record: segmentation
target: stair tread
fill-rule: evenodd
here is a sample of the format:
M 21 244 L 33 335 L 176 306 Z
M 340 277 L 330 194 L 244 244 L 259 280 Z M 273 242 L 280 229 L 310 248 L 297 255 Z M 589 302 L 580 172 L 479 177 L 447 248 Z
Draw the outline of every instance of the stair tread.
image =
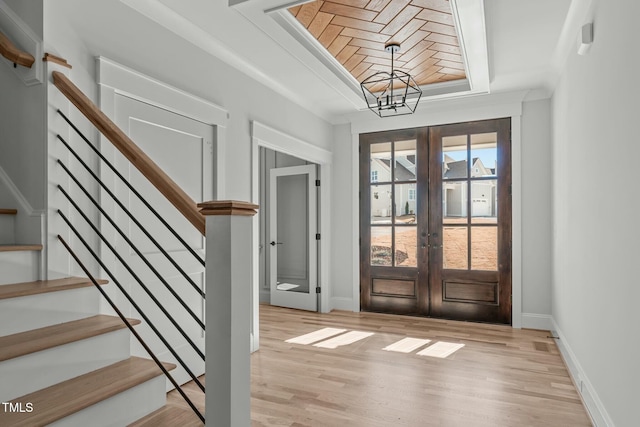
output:
M 43 245 L 39 244 L 2 244 L 0 247 L 0 252 L 4 252 L 25 251 L 40 251 L 43 249 Z
M 61 279 L 28 282 L 4 285 L 0 285 L 0 300 L 5 299 L 38 294 L 43 293 L 59 291 L 94 286 L 90 279 L 77 277 L 69 277 Z M 99 284 L 103 285 L 109 282 L 105 280 L 98 280 Z
M 168 404 L 159 409 L 129 425 L 128 427 L 171 427 L 175 426 L 186 427 L 199 427 L 204 425 L 196 415 L 190 408 L 180 406 L 172 404 Z
M 12 209 L 0 208 L 0 215 L 16 215 L 17 213 L 17 209 Z
M 23 407 L 28 402 L 32 403 L 33 412 L 0 412 L 0 425 L 10 425 L 14 427 L 31 427 L 47 425 L 143 383 L 163 374 L 152 360 L 134 357 L 125 360 L 21 397 L 11 401 L 15 403 L 22 403 Z M 175 365 L 167 363 L 162 363 L 167 370 L 175 369 Z
M 92 317 L 59 324 L 5 336 L 0 338 L 0 362 L 6 360 L 88 338 L 125 328 L 126 326 L 119 317 L 103 315 L 98 315 Z M 131 324 L 139 324 L 140 320 L 129 319 Z

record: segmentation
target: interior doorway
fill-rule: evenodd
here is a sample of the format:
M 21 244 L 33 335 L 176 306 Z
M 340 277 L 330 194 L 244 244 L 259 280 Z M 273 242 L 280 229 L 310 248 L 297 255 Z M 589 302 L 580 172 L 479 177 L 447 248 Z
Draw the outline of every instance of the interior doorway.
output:
M 317 183 L 318 166 L 310 162 L 266 148 L 261 147 L 259 155 L 260 197 L 260 230 L 259 273 L 260 301 L 268 304 L 313 311 L 318 311 L 318 208 L 319 198 Z
M 363 310 L 511 324 L 511 161 L 510 118 L 360 135 L 360 235 L 361 239 L 360 262 L 361 306 Z

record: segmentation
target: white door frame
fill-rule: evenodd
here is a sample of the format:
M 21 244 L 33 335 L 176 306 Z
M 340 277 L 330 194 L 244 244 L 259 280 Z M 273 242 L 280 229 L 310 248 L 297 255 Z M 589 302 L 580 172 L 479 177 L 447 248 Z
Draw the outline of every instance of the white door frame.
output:
M 278 205 L 277 201 L 278 195 L 277 178 L 281 176 L 293 176 L 308 175 L 306 187 L 308 196 L 307 205 L 307 225 L 308 267 L 307 271 L 308 293 L 279 290 L 277 285 L 278 273 L 278 248 L 277 244 L 270 249 L 270 275 L 269 279 L 271 304 L 305 310 L 316 311 L 318 306 L 317 301 L 316 287 L 318 282 L 317 267 L 317 243 L 316 239 L 317 225 L 317 196 L 315 182 L 317 174 L 315 164 L 277 168 L 270 169 L 269 212 L 269 239 L 277 242 L 280 238 L 278 234 Z
M 256 121 L 251 121 L 252 147 L 251 157 L 252 185 L 252 203 L 258 204 L 260 195 L 259 180 L 259 148 L 264 147 L 282 153 L 294 156 L 303 160 L 318 164 L 320 169 L 319 175 L 321 180 L 320 193 L 320 205 L 318 227 L 318 231 L 321 235 L 318 263 L 319 277 L 318 284 L 321 288 L 319 312 L 330 312 L 329 302 L 330 298 L 329 274 L 330 268 L 330 209 L 332 153 L 328 151 Z M 252 351 L 256 351 L 259 347 L 259 216 L 254 216 L 252 226 L 253 233 L 252 264 L 252 296 Z

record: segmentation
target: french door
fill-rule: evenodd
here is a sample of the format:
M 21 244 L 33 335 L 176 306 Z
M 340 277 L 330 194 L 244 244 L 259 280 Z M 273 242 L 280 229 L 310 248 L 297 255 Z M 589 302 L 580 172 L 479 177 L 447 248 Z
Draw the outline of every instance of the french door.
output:
M 361 306 L 363 310 L 499 323 L 511 323 L 511 194 L 510 118 L 360 135 L 360 232 Z
M 270 253 L 270 304 L 275 305 L 312 311 L 317 311 L 317 242 L 316 237 L 317 227 L 316 164 L 270 169 L 269 219 Z

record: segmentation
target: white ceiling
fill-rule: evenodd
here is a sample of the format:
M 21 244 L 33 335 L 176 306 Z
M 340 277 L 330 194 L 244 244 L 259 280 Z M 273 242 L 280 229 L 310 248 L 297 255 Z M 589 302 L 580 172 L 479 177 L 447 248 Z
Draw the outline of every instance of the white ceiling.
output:
M 333 123 L 344 121 L 343 117 L 366 108 L 355 82 L 350 83 L 336 73 L 281 26 L 276 14 L 265 14 L 265 10 L 288 4 L 291 0 L 180 0 L 120 0 L 211 54 L 216 56 L 288 98 Z M 487 78 L 485 83 L 479 77 L 466 94 L 528 91 L 528 99 L 544 98 L 551 96 L 563 59 L 569 50 L 575 48 L 577 33 L 587 0 L 451 0 L 453 5 L 459 5 L 458 17 L 465 27 L 475 27 L 467 34 L 463 30 L 463 42 L 468 49 L 468 66 L 484 72 Z M 462 96 L 458 93 L 434 96 L 436 100 Z M 484 3 L 484 18 L 477 13 Z

